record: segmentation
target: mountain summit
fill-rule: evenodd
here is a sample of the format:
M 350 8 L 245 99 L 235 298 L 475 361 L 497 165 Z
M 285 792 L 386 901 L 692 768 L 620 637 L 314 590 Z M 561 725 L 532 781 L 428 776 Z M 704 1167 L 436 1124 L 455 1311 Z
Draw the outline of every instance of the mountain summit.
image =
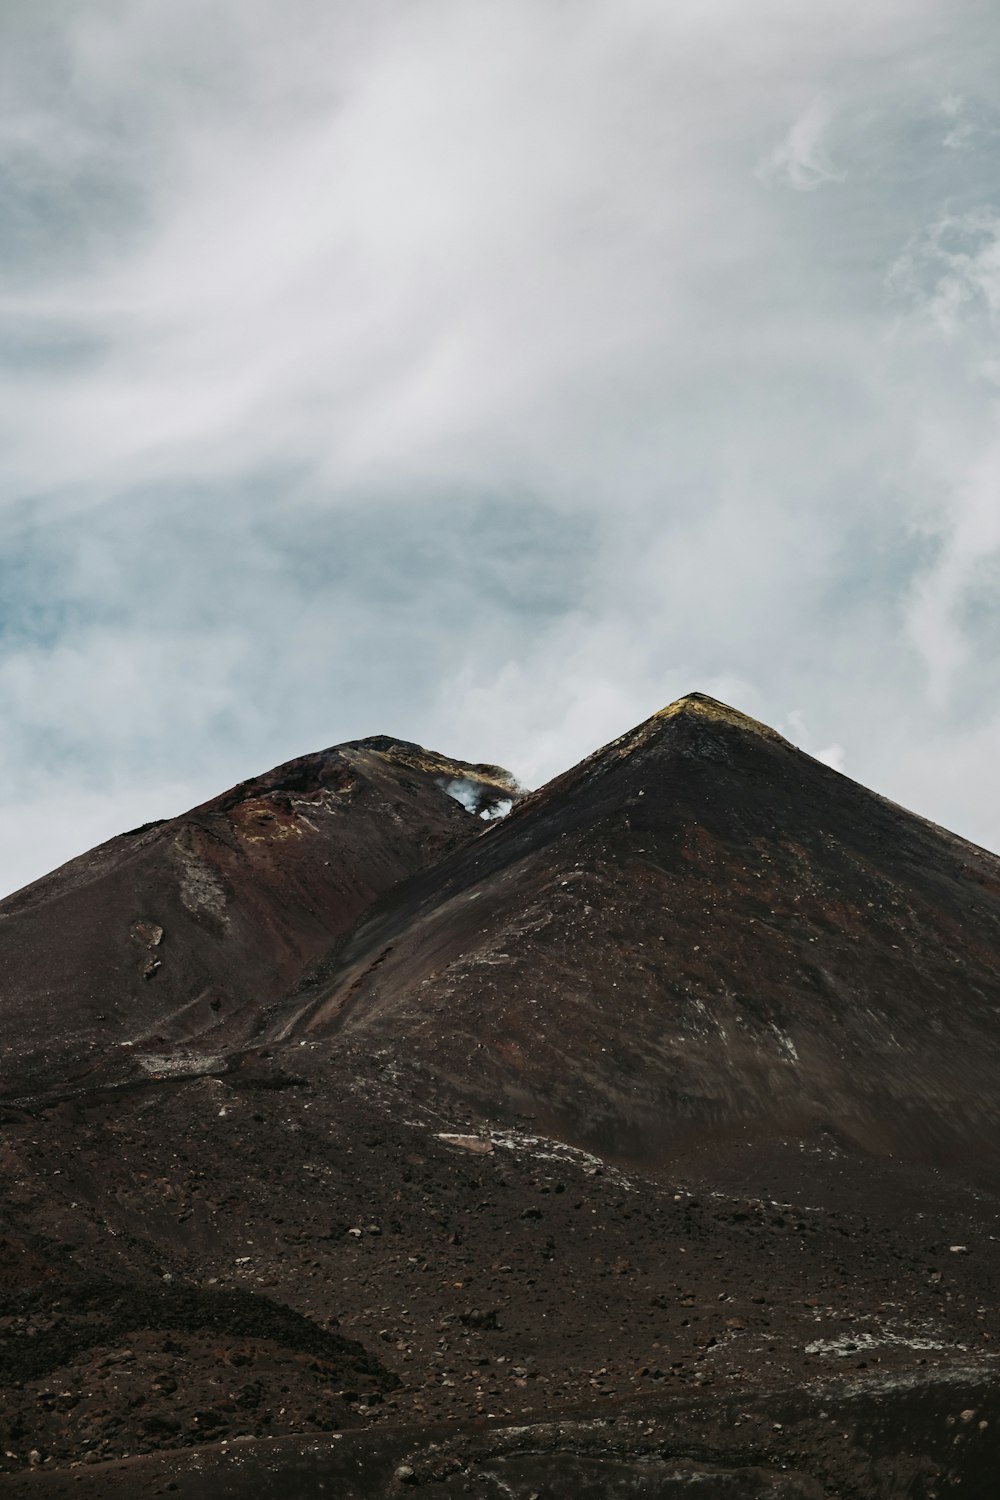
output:
M 180 816 L 121 835 L 0 903 L 1 1153 L 6 1183 L 0 1238 L 0 1493 L 35 1500 L 177 1493 L 181 1500 L 398 1496 L 411 1486 L 431 1497 L 709 1496 L 709 1500 L 993 1500 L 1000 1463 L 998 1168 L 1000 1125 L 1000 861 L 811 759 L 766 726 L 702 694 L 689 694 L 529 794 L 498 767 L 465 763 L 386 736 L 359 740 L 292 761 Z
M 364 1034 L 459 1081 L 481 1108 L 528 1110 L 549 1129 L 588 1147 L 628 1158 L 672 1160 L 703 1140 L 828 1130 L 870 1152 L 916 1161 L 995 1160 L 1000 1141 L 994 1102 L 1000 1091 L 1000 1061 L 995 1044 L 1000 988 L 1000 860 L 889 803 L 799 751 L 772 730 L 701 694 L 674 703 L 524 801 L 489 838 L 465 844 L 376 904 L 337 952 L 336 965 L 290 1027 L 304 1035 Z
M 5 1037 L 0 1053 L 0 1095 L 111 1079 L 126 1076 L 144 1058 L 213 1055 L 246 1043 L 265 1029 L 269 1008 L 300 980 L 303 971 L 355 922 L 377 895 L 480 831 L 483 822 L 468 815 L 509 804 L 521 794 L 513 778 L 499 767 L 468 764 L 383 735 L 352 742 L 297 759 L 239 785 L 184 814 L 124 833 L 0 902 L 0 1002 L 4 1007 Z

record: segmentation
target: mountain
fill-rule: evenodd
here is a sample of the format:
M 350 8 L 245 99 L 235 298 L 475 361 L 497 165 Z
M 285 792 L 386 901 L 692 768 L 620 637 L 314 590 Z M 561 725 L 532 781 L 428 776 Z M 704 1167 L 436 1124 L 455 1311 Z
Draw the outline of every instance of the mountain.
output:
M 425 1063 L 484 1110 L 528 1110 L 548 1132 L 622 1159 L 669 1163 L 703 1140 L 826 1130 L 870 1153 L 926 1163 L 995 1163 L 1000 1137 L 1000 860 L 888 802 L 792 747 L 772 730 L 697 693 L 676 703 L 522 802 L 491 837 L 464 844 L 418 878 L 390 891 L 354 928 L 330 977 L 316 986 L 290 1030 L 308 1036 L 362 1035 Z
M 477 833 L 482 825 L 455 796 L 454 787 L 482 814 L 519 795 L 515 783 L 499 768 L 455 761 L 405 742 L 376 736 L 291 761 L 182 815 L 125 833 L 0 902 L 0 979 L 6 1034 L 0 1057 L 1 1095 L 122 1077 L 158 1061 L 219 1053 L 249 1040 L 264 1028 L 269 1009 L 337 935 L 345 933 L 378 894 Z
M 362 740 L 292 762 L 178 818 L 121 836 L 0 904 L 0 1002 L 5 1050 L 0 1137 L 5 1193 L 0 1220 L 0 1494 L 21 1497 L 397 1497 L 412 1487 L 431 1497 L 698 1496 L 743 1500 L 993 1497 L 1000 1463 L 998 1156 L 1000 861 L 806 757 L 770 729 L 703 695 L 690 694 L 532 794 L 496 767 L 468 765 L 389 738 Z

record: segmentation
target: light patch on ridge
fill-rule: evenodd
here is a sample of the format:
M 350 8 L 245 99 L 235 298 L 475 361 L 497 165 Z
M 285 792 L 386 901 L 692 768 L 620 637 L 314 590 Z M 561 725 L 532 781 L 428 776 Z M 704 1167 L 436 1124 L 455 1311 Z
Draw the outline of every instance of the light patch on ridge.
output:
M 892 1346 L 926 1351 L 955 1350 L 965 1351 L 966 1345 L 952 1343 L 930 1334 L 911 1334 L 885 1329 L 876 1332 L 844 1333 L 835 1338 L 815 1340 L 805 1346 L 805 1353 L 823 1356 L 844 1357 L 863 1351 Z
M 684 713 L 693 713 L 713 721 L 726 723 L 780 743 L 789 743 L 771 727 L 730 706 L 703 694 L 693 693 L 676 700 L 654 714 L 651 723 L 679 716 Z
M 180 871 L 179 893 L 183 905 L 192 915 L 207 914 L 227 923 L 229 919 L 226 910 L 226 894 L 223 884 L 214 870 L 190 848 L 183 843 L 181 834 L 174 842 L 173 849 Z
M 172 1076 L 200 1076 L 216 1071 L 225 1066 L 225 1059 L 222 1054 L 210 1055 L 182 1054 L 144 1054 L 137 1057 L 137 1061 L 144 1071 L 151 1076 L 157 1077 Z

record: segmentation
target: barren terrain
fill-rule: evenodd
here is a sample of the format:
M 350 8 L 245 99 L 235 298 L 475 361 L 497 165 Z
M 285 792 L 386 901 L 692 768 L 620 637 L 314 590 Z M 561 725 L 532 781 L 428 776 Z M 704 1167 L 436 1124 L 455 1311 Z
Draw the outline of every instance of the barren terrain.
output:
M 122 837 L 0 905 L 0 1004 L 3 1010 L 0 1491 L 18 1496 L 515 1495 L 795 1497 L 993 1496 L 1000 1460 L 997 1368 L 1000 862 L 819 765 L 744 716 L 694 694 L 525 798 L 496 767 L 470 767 L 392 740 L 364 741 L 294 763 L 173 822 Z M 516 804 L 505 819 L 482 819 L 506 797 Z

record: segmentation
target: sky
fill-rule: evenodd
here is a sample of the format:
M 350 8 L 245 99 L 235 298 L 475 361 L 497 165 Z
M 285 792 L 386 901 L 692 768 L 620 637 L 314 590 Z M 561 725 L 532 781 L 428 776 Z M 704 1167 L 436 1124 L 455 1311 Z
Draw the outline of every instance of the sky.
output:
M 117 831 L 182 810 L 280 761 L 348 739 L 387 732 L 465 759 L 498 761 L 535 786 L 683 693 L 701 689 L 761 718 L 850 776 L 993 850 L 1000 849 L 1000 14 L 974 0 L 351 0 L 6 0 L 0 23 L 0 891 L 12 890 Z

